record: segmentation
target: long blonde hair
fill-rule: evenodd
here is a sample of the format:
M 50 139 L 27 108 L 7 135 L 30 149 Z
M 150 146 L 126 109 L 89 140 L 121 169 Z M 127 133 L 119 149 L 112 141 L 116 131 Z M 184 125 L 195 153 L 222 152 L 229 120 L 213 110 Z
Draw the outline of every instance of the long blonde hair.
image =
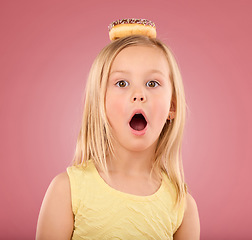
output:
M 173 88 L 172 96 L 176 111 L 176 115 L 172 123 L 166 122 L 160 135 L 155 155 L 154 168 L 165 171 L 177 190 L 177 203 L 183 198 L 186 192 L 181 154 L 181 148 L 186 112 L 186 105 L 183 85 L 181 75 L 174 57 L 169 48 L 158 39 L 152 39 L 144 36 L 136 35 L 122 38 L 112 42 L 103 49 L 96 58 L 91 68 L 86 86 L 85 101 L 82 124 L 78 138 L 74 158 L 74 165 L 81 165 L 86 166 L 88 160 L 92 159 L 98 166 L 106 172 L 107 170 L 106 160 L 107 156 L 113 154 L 113 150 L 111 129 L 106 115 L 105 106 L 106 88 L 111 66 L 118 53 L 127 47 L 141 45 L 157 47 L 163 51 L 168 61 L 170 72 L 170 77 Z

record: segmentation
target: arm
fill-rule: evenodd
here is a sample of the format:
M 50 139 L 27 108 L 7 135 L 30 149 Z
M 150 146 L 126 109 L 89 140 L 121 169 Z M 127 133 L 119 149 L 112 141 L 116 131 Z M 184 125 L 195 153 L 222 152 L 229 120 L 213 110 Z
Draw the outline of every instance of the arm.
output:
M 189 194 L 187 194 L 186 202 L 186 206 L 184 215 L 183 220 L 181 225 L 178 229 L 174 235 L 174 240 L 199 240 L 200 238 L 200 225 L 198 211 L 196 203 L 192 196 Z
M 39 216 L 37 225 L 36 240 L 55 240 L 59 239 L 62 240 L 67 239 L 71 239 L 72 234 L 73 230 L 74 220 L 71 204 L 71 199 L 70 184 L 68 176 L 66 172 L 61 174 L 60 174 L 54 178 L 49 187 L 44 198 L 41 208 Z

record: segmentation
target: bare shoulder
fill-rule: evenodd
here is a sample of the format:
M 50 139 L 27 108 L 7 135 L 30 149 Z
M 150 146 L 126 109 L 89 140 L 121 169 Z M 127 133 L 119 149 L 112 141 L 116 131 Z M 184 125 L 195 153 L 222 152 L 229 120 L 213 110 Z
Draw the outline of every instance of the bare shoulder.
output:
M 192 240 L 199 240 L 200 238 L 200 224 L 198 210 L 196 202 L 192 196 L 188 193 L 186 197 L 186 202 L 184 215 L 183 220 L 181 225 L 177 231 L 174 236 L 174 240 L 185 240 L 183 239 Z
M 63 192 L 70 190 L 70 183 L 69 178 L 67 172 L 63 172 L 63 173 L 58 174 L 52 181 L 49 187 L 52 187 Z
M 39 240 L 48 239 L 46 240 L 55 239 L 70 239 L 73 229 L 73 214 L 71 204 L 71 196 L 70 183 L 68 174 L 65 172 L 56 176 L 52 181 L 48 188 L 46 193 L 41 207 L 37 226 L 36 239 Z
M 47 190 L 43 203 L 48 199 L 52 201 L 59 201 L 62 203 L 68 204 L 72 202 L 68 200 L 71 200 L 71 194 L 70 183 L 69 178 L 67 172 L 63 172 L 56 176 L 51 182 Z

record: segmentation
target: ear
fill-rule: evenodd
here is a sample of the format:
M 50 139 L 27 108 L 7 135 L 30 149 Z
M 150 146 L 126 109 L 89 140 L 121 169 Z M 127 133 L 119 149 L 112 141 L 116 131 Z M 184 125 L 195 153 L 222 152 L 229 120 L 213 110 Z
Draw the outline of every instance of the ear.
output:
M 172 97 L 171 101 L 169 114 L 167 119 L 170 120 L 175 118 L 176 114 L 176 101 L 174 97 Z

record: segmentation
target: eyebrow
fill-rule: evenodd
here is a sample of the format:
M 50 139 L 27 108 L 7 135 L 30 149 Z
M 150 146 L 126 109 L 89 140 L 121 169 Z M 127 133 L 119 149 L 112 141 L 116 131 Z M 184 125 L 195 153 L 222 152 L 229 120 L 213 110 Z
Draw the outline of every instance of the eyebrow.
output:
M 109 75 L 117 73 L 130 73 L 128 71 L 118 70 L 114 71 L 113 71 L 109 73 Z
M 113 74 L 120 73 L 127 74 L 131 72 L 124 70 L 116 70 L 111 72 L 110 71 L 109 76 Z M 157 69 L 153 69 L 149 71 L 148 70 L 148 74 L 154 74 L 155 73 L 165 76 L 162 72 L 163 71 L 155 70 Z

